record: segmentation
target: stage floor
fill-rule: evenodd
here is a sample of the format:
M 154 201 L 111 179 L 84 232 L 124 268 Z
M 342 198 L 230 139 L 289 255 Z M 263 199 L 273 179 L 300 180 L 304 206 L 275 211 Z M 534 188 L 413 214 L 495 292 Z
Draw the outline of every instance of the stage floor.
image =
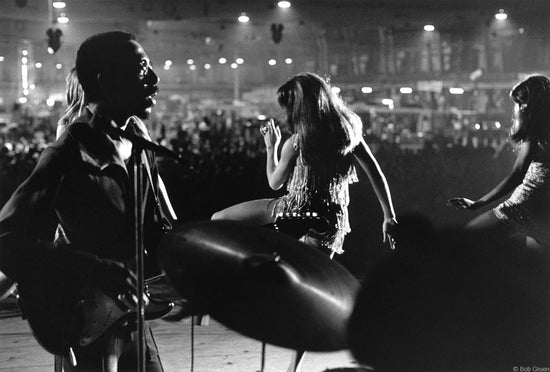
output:
M 210 318 L 210 324 L 206 326 L 195 326 L 194 372 L 255 372 L 260 370 L 261 362 L 261 343 L 231 330 Z M 53 371 L 53 356 L 44 351 L 35 341 L 27 324 L 19 315 L 11 316 L 4 302 L 4 311 L 0 313 L 0 372 L 46 372 Z M 169 322 L 162 320 L 156 320 L 151 323 L 166 372 L 182 372 L 191 370 L 191 327 L 190 318 L 177 322 Z M 347 350 L 338 352 L 322 353 L 307 352 L 302 364 L 301 372 L 320 372 L 334 369 L 360 367 Z M 292 354 L 292 350 L 266 345 L 265 372 L 285 372 Z

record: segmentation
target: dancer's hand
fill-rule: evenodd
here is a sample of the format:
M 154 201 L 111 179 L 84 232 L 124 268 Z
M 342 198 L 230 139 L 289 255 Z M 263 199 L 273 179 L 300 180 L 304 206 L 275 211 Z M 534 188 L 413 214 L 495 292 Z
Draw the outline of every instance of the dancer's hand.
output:
M 394 238 L 397 226 L 397 222 L 395 218 L 385 218 L 383 224 L 383 240 L 384 244 L 387 240 L 388 241 L 392 250 L 395 249 L 396 245 L 395 238 Z
M 477 202 L 466 198 L 453 198 L 448 200 L 446 205 L 450 207 L 453 207 L 462 210 L 462 209 L 475 210 L 481 207 L 480 203 Z
M 281 132 L 279 127 L 275 125 L 274 119 L 269 119 L 265 124 L 260 127 L 260 131 L 264 139 L 265 145 L 266 143 L 266 148 L 277 148 L 280 142 L 282 137 Z

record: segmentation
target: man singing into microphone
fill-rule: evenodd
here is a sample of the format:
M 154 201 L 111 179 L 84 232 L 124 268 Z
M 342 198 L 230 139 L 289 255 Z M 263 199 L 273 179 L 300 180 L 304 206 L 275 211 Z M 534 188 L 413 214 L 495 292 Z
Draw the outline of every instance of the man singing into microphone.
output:
M 175 218 L 158 173 L 154 155 L 146 150 L 146 156 L 132 149 L 132 143 L 113 134 L 109 128 L 116 127 L 147 138 L 146 128 L 141 121 L 150 117 L 159 80 L 146 53 L 130 33 L 115 31 L 95 35 L 85 40 L 79 48 L 76 60 L 76 71 L 85 96 L 86 107 L 82 115 L 74 120 L 60 138 L 44 151 L 33 173 L 16 191 L 0 213 L 0 270 L 18 283 L 23 315 L 27 317 L 37 339 L 47 350 L 64 356 L 64 371 L 116 370 L 135 371 L 137 364 L 135 326 L 115 327 L 88 346 L 72 345 L 67 351 L 63 343 L 50 342 L 51 335 L 75 338 L 71 331 L 64 332 L 52 320 L 40 319 L 40 309 L 46 312 L 48 306 L 58 306 L 60 312 L 65 308 L 70 311 L 61 319 L 84 327 L 89 320 L 81 317 L 82 288 L 94 288 L 105 294 L 121 307 L 134 308 L 137 301 L 136 278 L 134 272 L 134 201 L 132 165 L 138 156 L 145 161 L 142 191 L 144 246 L 151 254 L 160 238 L 169 218 Z M 163 371 L 151 330 L 145 326 L 145 355 L 147 371 Z M 45 293 L 49 296 L 40 305 L 36 298 Z M 76 365 L 68 359 L 72 353 L 76 358 Z

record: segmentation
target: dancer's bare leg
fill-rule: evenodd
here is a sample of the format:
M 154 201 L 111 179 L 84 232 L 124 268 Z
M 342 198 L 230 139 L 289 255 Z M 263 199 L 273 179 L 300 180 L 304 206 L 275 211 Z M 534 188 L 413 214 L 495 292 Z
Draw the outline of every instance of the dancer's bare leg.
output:
M 237 204 L 217 212 L 213 214 L 211 220 L 231 220 L 240 221 L 252 225 L 260 226 L 274 222 L 274 218 L 272 217 L 273 203 L 271 203 L 273 199 L 258 199 Z

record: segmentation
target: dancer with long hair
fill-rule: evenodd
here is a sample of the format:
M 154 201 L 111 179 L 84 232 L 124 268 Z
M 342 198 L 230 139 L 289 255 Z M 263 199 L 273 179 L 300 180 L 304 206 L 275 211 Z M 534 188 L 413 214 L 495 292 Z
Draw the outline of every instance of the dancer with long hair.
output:
M 512 89 L 510 96 L 515 104 L 510 140 L 517 146 L 518 152 L 517 158 L 511 172 L 494 188 L 478 200 L 472 200 L 462 197 L 450 199 L 447 205 L 461 209 L 476 210 L 489 204 L 512 192 L 509 198 L 494 208 L 485 212 L 467 224 L 469 230 L 483 232 L 487 238 L 494 236 L 511 236 L 518 233 L 534 239 L 539 245 L 550 246 L 550 78 L 540 75 L 535 75 L 527 78 Z
M 267 153 L 266 172 L 270 187 L 276 191 L 286 184 L 288 192 L 280 198 L 252 200 L 235 205 L 214 214 L 211 219 L 237 220 L 256 225 L 271 224 L 279 215 L 289 213 L 316 213 L 329 221 L 328 230 L 321 232 L 310 230 L 301 240 L 315 246 L 329 248 L 331 255 L 342 252 L 345 235 L 350 232 L 348 217 L 349 192 L 348 185 L 357 181 L 354 163 L 358 163 L 365 171 L 373 187 L 384 214 L 382 228 L 384 241 L 394 245 L 394 232 L 397 222 L 387 181 L 379 165 L 362 136 L 362 122 L 332 90 L 330 85 L 318 75 L 311 73 L 302 73 L 293 77 L 277 90 L 278 102 L 285 111 L 289 128 L 292 134 L 284 143 L 279 157 L 278 150 L 282 137 L 280 129 L 271 118 L 262 131 Z
M 66 78 L 66 92 L 67 108 L 58 122 L 56 132 L 56 139 L 60 138 L 67 127 L 75 119 L 81 115 L 87 104 L 86 98 L 79 82 L 75 66 L 70 71 Z

